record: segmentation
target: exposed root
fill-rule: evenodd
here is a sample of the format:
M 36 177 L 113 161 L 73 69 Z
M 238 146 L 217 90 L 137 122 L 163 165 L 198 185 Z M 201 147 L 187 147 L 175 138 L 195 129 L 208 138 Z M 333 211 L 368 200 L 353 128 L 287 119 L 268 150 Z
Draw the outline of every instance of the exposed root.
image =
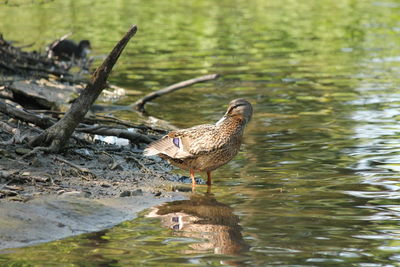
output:
M 21 159 L 25 159 L 38 154 L 38 152 L 45 152 L 50 153 L 58 151 L 53 145 L 49 147 L 36 147 L 32 149 L 32 151 L 22 156 L 21 155 Z
M 54 160 L 59 161 L 72 167 L 76 169 L 83 174 L 88 174 L 92 177 L 94 178 L 97 176 L 88 169 L 87 168 L 83 168 L 73 163 L 59 157 L 54 157 Z

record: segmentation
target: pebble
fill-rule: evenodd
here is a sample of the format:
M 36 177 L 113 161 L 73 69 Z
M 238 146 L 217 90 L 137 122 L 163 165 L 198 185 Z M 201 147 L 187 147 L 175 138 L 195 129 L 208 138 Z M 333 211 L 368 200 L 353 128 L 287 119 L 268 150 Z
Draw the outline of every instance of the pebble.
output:
M 120 197 L 127 197 L 131 196 L 132 192 L 131 194 L 131 191 L 127 190 L 122 192 L 121 191 Z
M 89 192 L 75 191 L 71 191 L 69 192 L 65 192 L 61 193 L 61 196 L 68 197 L 72 196 L 75 197 L 90 197 L 91 193 Z
M 0 149 L 0 157 L 10 157 L 10 152 L 4 149 Z
M 142 189 L 138 189 L 134 190 L 126 190 L 122 192 L 121 191 L 120 197 L 138 196 L 142 196 L 143 194 L 143 193 Z
M 42 167 L 43 165 L 41 161 L 37 158 L 33 158 L 31 162 L 31 166 L 36 167 Z
M 23 155 L 27 154 L 31 152 L 31 149 L 21 148 L 17 148 L 15 151 L 15 153 L 19 155 Z

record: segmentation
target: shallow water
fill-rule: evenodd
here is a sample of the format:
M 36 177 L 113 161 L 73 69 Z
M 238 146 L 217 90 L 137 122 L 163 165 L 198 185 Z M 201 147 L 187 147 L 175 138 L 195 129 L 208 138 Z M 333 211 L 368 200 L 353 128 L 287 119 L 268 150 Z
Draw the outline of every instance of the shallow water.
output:
M 399 133 L 400 105 L 399 81 L 400 61 L 400 1 L 387 2 L 338 0 L 234 1 L 57 1 L 34 5 L 22 0 L 19 7 L 0 6 L 0 28 L 6 38 L 16 40 L 23 44 L 34 42 L 33 48 L 37 49 L 72 30 L 76 39 L 91 39 L 96 57 L 106 54 L 131 23 L 139 24 L 139 31 L 125 51 L 111 77 L 112 82 L 129 90 L 129 96 L 114 104 L 123 106 L 133 102 L 142 94 L 179 81 L 209 73 L 218 73 L 223 76 L 215 81 L 193 86 L 163 97 L 147 105 L 148 113 L 182 127 L 217 121 L 232 98 L 245 97 L 254 104 L 255 114 L 245 133 L 243 149 L 233 161 L 216 171 L 211 196 L 201 187 L 188 202 L 171 204 L 160 209 L 161 218 L 152 210 L 145 211 L 140 218 L 108 230 L 41 245 L 8 251 L 0 255 L 0 264 L 63 264 L 116 266 L 126 264 L 139 265 L 293 265 L 316 266 L 331 264 L 363 266 L 397 266 L 400 261 L 400 185 L 399 181 L 400 159 Z M 121 118 L 137 120 L 135 113 L 124 110 L 113 112 Z

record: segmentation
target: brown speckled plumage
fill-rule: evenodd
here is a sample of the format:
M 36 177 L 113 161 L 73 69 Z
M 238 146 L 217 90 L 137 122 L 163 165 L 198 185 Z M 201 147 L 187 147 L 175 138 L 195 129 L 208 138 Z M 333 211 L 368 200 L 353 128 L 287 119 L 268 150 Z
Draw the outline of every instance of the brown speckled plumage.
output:
M 146 156 L 157 155 L 167 160 L 172 164 L 182 169 L 190 171 L 193 186 L 195 185 L 194 176 L 194 172 L 203 171 L 207 172 L 208 176 L 207 184 L 211 185 L 211 172 L 230 161 L 236 155 L 239 150 L 244 129 L 247 123 L 251 118 L 253 110 L 251 105 L 246 99 L 235 99 L 230 102 L 226 114 L 214 125 L 208 124 L 196 126 L 191 128 L 174 131 L 169 133 L 161 139 L 150 144 L 144 152 Z

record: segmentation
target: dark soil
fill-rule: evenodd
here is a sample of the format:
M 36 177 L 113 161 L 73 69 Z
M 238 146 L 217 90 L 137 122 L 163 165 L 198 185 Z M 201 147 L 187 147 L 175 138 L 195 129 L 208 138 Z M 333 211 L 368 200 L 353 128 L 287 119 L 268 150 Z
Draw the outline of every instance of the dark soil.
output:
M 181 176 L 171 172 L 172 168 L 168 163 L 157 157 L 144 157 L 142 154 L 145 144 L 123 146 L 119 146 L 98 141 L 88 141 L 77 137 L 73 138 L 62 154 L 48 154 L 44 152 L 39 152 L 35 155 L 24 158 L 23 156 L 31 151 L 26 144 L 3 144 L 12 138 L 11 134 L 0 130 L 0 140 L 4 143 L 0 145 L 0 201 L 12 200 L 17 201 L 25 201 L 39 195 L 51 195 L 74 194 L 90 198 L 97 198 L 127 196 L 149 192 L 159 195 L 163 192 L 172 190 Z M 8 125 L 20 129 L 21 135 L 28 134 L 34 134 L 34 128 L 26 124 L 12 120 L 8 120 Z M 7 121 L 3 114 L 1 121 Z

